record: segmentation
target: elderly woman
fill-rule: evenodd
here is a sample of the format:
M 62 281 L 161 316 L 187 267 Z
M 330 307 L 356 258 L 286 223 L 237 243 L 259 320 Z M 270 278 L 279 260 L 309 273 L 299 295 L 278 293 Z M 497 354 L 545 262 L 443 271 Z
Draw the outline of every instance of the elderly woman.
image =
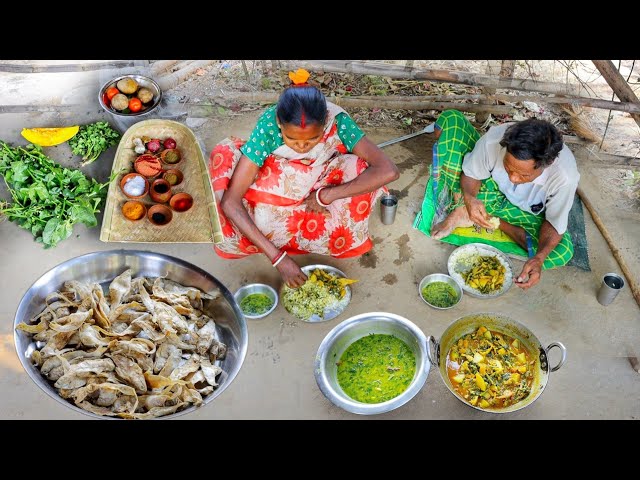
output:
M 371 142 L 343 109 L 327 101 L 320 90 L 306 83 L 309 74 L 301 69 L 289 75 L 294 84 L 283 91 L 277 104 L 264 111 L 247 142 L 233 137 L 219 143 L 210 154 L 209 171 L 225 239 L 214 247 L 217 254 L 224 258 L 240 258 L 257 253 L 264 253 L 281 275 L 286 284 L 293 288 L 300 286 L 306 281 L 306 276 L 288 254 L 316 253 L 341 258 L 363 255 L 373 247 L 367 228 L 372 206 L 385 189 L 386 184 L 398 178 L 398 169 L 388 156 Z

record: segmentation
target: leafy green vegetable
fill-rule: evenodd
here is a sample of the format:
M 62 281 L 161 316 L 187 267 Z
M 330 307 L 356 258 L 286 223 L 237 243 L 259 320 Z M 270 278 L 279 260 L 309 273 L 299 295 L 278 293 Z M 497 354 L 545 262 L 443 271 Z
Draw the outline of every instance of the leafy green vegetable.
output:
M 107 121 L 100 121 L 90 124 L 81 126 L 77 134 L 68 141 L 74 155 L 83 155 L 82 166 L 88 165 L 97 159 L 101 153 L 118 143 L 120 139 L 120 133 L 112 128 Z
M 106 188 L 114 176 L 107 183 L 101 184 L 94 180 L 86 177 L 81 171 L 63 167 L 46 156 L 38 146 L 20 147 L 13 148 L 6 143 L 0 140 L 0 171 L 11 194 L 14 203 L 0 202 L 0 213 L 23 228 L 31 232 L 37 242 L 43 243 L 45 248 L 53 247 L 72 234 L 73 226 L 77 223 L 84 223 L 88 228 L 97 226 L 96 214 L 106 196 Z

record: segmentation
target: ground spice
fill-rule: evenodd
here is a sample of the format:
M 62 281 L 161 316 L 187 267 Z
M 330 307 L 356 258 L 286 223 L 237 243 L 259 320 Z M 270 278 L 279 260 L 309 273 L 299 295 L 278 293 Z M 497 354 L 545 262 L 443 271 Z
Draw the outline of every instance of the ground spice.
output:
M 176 149 L 167 149 L 162 152 L 161 156 L 163 161 L 168 164 L 175 164 L 179 162 L 181 157 L 179 151 Z
M 183 198 L 178 200 L 174 202 L 173 208 L 177 211 L 185 211 L 189 209 L 192 205 L 192 200 L 188 198 Z
M 122 212 L 125 217 L 131 220 L 138 220 L 144 216 L 145 210 L 143 205 L 138 202 L 126 202 L 123 207 Z
M 157 212 L 155 213 L 153 213 L 152 216 L 153 221 L 159 224 L 163 224 L 166 223 L 166 217 L 164 214 Z
M 162 171 L 162 167 L 161 163 L 159 159 L 153 155 L 149 154 L 144 154 L 137 158 L 134 164 L 134 168 L 137 172 L 146 177 L 153 177 L 157 175 Z
M 167 173 L 162 177 L 171 185 L 176 185 L 178 181 L 178 175 L 177 175 L 174 173 Z

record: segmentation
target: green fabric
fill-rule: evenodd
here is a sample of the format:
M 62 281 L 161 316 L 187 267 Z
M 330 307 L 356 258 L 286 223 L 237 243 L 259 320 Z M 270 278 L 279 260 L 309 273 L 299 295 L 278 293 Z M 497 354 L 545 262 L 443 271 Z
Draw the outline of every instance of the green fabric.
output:
M 284 144 L 283 138 L 276 121 L 276 109 L 277 105 L 273 105 L 265 110 L 265 111 L 258 120 L 256 125 L 250 135 L 248 140 L 239 150 L 258 166 L 262 166 L 266 157 L 279 147 Z M 352 152 L 356 144 L 365 134 L 347 113 L 341 111 L 335 118 L 338 136 L 347 149 L 348 152 Z
M 442 113 L 435 124 L 442 129 L 435 149 L 437 153 L 426 188 L 422 207 L 412 226 L 429 236 L 436 209 L 449 211 L 455 206 L 452 201 L 453 195 L 443 195 L 443 191 L 460 192 L 460 185 L 459 181 L 464 155 L 472 150 L 480 136 L 468 120 L 459 111 L 449 110 Z M 532 236 L 534 251 L 537 251 L 540 226 L 544 220 L 544 216 L 525 212 L 511 203 L 499 189 L 497 183 L 491 178 L 481 181 L 481 187 L 477 196 L 484 204 L 488 214 L 499 217 L 511 224 L 524 228 Z M 527 252 L 499 229 L 490 234 L 476 232 L 473 227 L 455 229 L 453 233 L 441 240 L 444 242 L 456 245 L 478 242 L 492 245 L 504 252 L 527 257 Z M 549 255 L 542 266 L 544 270 L 564 265 L 572 258 L 574 249 L 568 230 L 561 241 Z M 446 197 L 448 205 L 441 204 Z

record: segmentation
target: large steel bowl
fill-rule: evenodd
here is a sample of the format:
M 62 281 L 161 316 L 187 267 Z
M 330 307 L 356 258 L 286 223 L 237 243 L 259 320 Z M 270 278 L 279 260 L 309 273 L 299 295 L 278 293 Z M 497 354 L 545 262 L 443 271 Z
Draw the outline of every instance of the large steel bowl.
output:
M 566 348 L 561 342 L 553 342 L 545 348 L 534 334 L 524 325 L 504 315 L 493 313 L 478 313 L 464 316 L 452 322 L 442 335 L 438 343 L 432 335 L 427 336 L 427 348 L 429 359 L 439 370 L 441 378 L 453 395 L 465 404 L 475 409 L 491 413 L 509 413 L 522 409 L 534 402 L 542 393 L 548 382 L 550 373 L 558 370 L 564 363 L 566 359 Z M 489 330 L 498 332 L 519 340 L 532 355 L 534 362 L 533 369 L 534 377 L 531 392 L 527 397 L 512 405 L 501 409 L 487 409 L 472 405 L 454 389 L 447 373 L 446 358 L 451 347 L 462 337 L 477 330 L 480 326 L 484 326 Z M 552 367 L 549 363 L 549 352 L 553 347 L 560 350 L 561 357 L 557 364 Z
M 189 413 L 210 403 L 227 389 L 238 373 L 245 359 L 248 343 L 248 333 L 245 319 L 231 292 L 212 275 L 196 266 L 177 258 L 153 252 L 130 250 L 115 250 L 92 253 L 73 258 L 55 267 L 44 274 L 28 289 L 19 304 L 14 321 L 14 337 L 17 353 L 25 370 L 34 382 L 50 397 L 77 412 L 97 418 L 107 418 L 89 412 L 76 406 L 61 397 L 52 385 L 28 359 L 37 347 L 30 335 L 15 328 L 20 322 L 27 322 L 43 310 L 46 296 L 62 288 L 65 281 L 75 280 L 83 282 L 96 282 L 107 288 L 115 277 L 128 268 L 132 268 L 132 276 L 162 276 L 187 286 L 196 287 L 208 293 L 220 292 L 221 296 L 218 300 L 206 301 L 205 305 L 206 313 L 215 319 L 217 339 L 227 345 L 227 353 L 224 360 L 215 362 L 223 370 L 218 379 L 219 386 L 209 395 L 204 398 L 204 405 L 199 407 L 192 406 L 176 413 L 160 417 L 161 419 L 173 418 Z
M 320 389 L 327 399 L 337 406 L 351 413 L 367 415 L 378 414 L 391 411 L 405 404 L 413 398 L 423 386 L 429 373 L 430 363 L 426 348 L 427 339 L 421 330 L 409 320 L 395 314 L 383 312 L 372 312 L 354 316 L 340 323 L 329 332 L 320 345 L 315 359 L 315 378 Z M 385 402 L 368 404 L 351 399 L 342 389 L 337 380 L 337 368 L 336 361 L 340 359 L 345 350 L 355 341 L 372 333 L 393 335 L 406 343 L 414 354 L 416 359 L 416 371 L 413 379 L 408 388 L 398 396 Z

